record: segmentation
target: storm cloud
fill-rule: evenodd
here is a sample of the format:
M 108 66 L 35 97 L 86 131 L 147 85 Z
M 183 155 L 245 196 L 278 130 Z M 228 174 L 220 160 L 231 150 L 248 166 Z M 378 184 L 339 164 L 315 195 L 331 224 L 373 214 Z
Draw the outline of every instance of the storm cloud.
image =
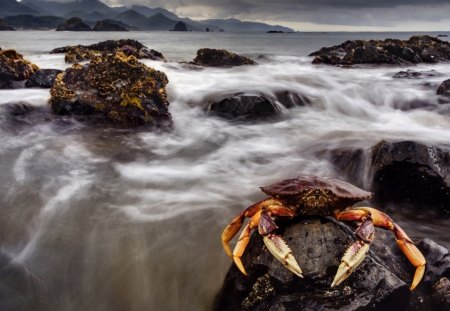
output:
M 374 1 L 360 0 L 231 0 L 224 1 L 220 0 L 101 0 L 107 4 L 116 6 L 136 4 L 142 4 L 152 7 L 164 7 L 183 17 L 190 17 L 196 19 L 223 18 L 238 18 L 244 20 L 252 20 L 282 24 L 290 26 L 298 30 L 412 30 L 416 31 L 423 30 L 450 30 L 450 0 L 378 0 Z

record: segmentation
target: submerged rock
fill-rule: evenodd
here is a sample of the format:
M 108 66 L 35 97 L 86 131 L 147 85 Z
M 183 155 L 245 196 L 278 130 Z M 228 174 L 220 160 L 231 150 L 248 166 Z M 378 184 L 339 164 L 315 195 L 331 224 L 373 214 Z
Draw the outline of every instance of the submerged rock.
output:
M 91 30 L 96 31 L 128 31 L 128 29 L 127 29 L 121 25 L 120 24 L 119 22 L 113 20 L 109 20 L 107 19 L 105 20 L 97 21 L 93 29 Z
M 8 89 L 19 88 L 23 87 L 24 82 L 27 79 L 38 70 L 38 66 L 24 59 L 22 55 L 18 53 L 14 50 L 0 50 L 0 89 Z
M 408 69 L 409 70 L 404 71 L 400 71 L 393 75 L 393 78 L 400 79 L 420 79 L 439 76 L 441 75 L 440 73 L 434 70 L 424 71 L 416 71 Z
M 313 63 L 318 64 L 343 65 L 364 64 L 393 64 L 397 65 L 423 63 L 434 63 L 440 61 L 446 61 L 450 60 L 450 43 L 427 35 L 421 36 L 413 36 L 408 40 L 389 39 L 383 40 L 371 40 L 367 41 L 361 40 L 349 40 L 339 45 L 323 48 L 310 54 L 310 56 L 315 56 Z
M 311 104 L 311 100 L 306 96 L 301 94 L 290 91 L 280 91 L 275 94 L 276 98 L 283 106 L 287 108 L 291 108 L 299 106 L 305 106 Z
M 249 275 L 245 277 L 233 264 L 226 276 L 224 284 L 215 301 L 214 310 L 218 311 L 227 310 L 358 310 L 366 309 L 381 310 L 386 307 L 404 309 L 408 306 L 409 289 L 407 284 L 381 263 L 377 257 L 369 253 L 358 269 L 342 284 L 334 288 L 330 287 L 340 261 L 349 243 L 354 241 L 352 234 L 347 228 L 325 218 L 310 217 L 312 218 L 297 218 L 291 221 L 286 221 L 280 233 L 289 245 L 303 272 L 303 278 L 298 277 L 284 267 L 265 247 L 259 234 L 253 234 L 243 257 L 243 263 Z
M 234 95 L 213 103 L 208 106 L 207 111 L 210 113 L 226 119 L 235 120 L 255 120 L 274 116 L 280 113 L 280 110 L 275 103 L 264 95 L 239 93 Z
M 65 23 L 61 24 L 57 27 L 56 31 L 90 31 L 92 30 L 88 25 L 83 22 L 81 18 L 77 17 L 73 17 L 65 21 Z
M 197 55 L 193 62 L 194 64 L 202 66 L 217 67 L 228 67 L 246 65 L 254 65 L 258 64 L 251 59 L 244 56 L 233 53 L 226 50 L 205 48 L 197 51 Z
M 98 122 L 115 124 L 122 127 L 131 127 L 144 125 L 155 126 L 171 124 L 171 116 L 168 110 L 168 103 L 165 87 L 168 82 L 167 76 L 162 72 L 157 71 L 141 63 L 133 56 L 128 56 L 121 52 L 113 54 L 103 54 L 92 59 L 89 64 L 83 65 L 76 64 L 69 68 L 63 73 L 59 74 L 50 92 L 51 96 L 49 101 L 53 112 L 60 115 L 69 114 L 85 116 Z
M 165 60 L 163 54 L 155 50 L 149 49 L 138 41 L 131 39 L 123 39 L 119 40 L 109 40 L 86 46 L 82 45 L 72 46 L 67 46 L 54 49 L 50 52 L 53 54 L 58 53 L 66 53 L 66 62 L 71 63 L 91 59 L 102 52 L 114 53 L 120 51 L 129 56 L 133 56 L 140 59 Z
M 39 69 L 28 79 L 25 85 L 25 87 L 30 88 L 51 88 L 58 74 L 62 72 L 62 70 L 54 69 Z

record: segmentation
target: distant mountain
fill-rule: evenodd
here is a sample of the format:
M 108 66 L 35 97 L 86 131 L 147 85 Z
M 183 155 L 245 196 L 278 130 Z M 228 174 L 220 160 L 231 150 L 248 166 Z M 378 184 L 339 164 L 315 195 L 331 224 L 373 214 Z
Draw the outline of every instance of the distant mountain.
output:
M 84 20 L 96 21 L 103 20 L 107 19 L 109 17 L 99 12 L 95 11 L 91 13 L 85 13 L 87 12 L 80 10 L 76 10 L 78 11 L 72 11 L 68 13 L 61 17 L 68 19 L 74 17 L 79 17 Z
M 12 15 L 29 14 L 39 14 L 39 12 L 23 4 L 18 2 L 15 0 L 1 0 L 0 3 L 0 17 L 4 17 Z
M 139 13 L 148 17 L 153 16 L 159 13 L 160 13 L 169 18 L 170 19 L 177 21 L 180 19 L 177 15 L 163 8 L 150 8 L 146 6 L 142 5 L 131 5 L 128 9 L 133 10 Z
M 189 18 L 182 18 L 164 8 L 151 8 L 144 5 L 136 5 L 117 7 L 110 7 L 99 0 L 67 0 L 63 2 L 56 0 L 23 0 L 20 3 L 15 0 L 0 0 L 0 17 L 4 17 L 18 15 L 32 15 L 36 16 L 45 15 L 51 15 L 68 19 L 74 17 L 80 17 L 89 24 L 93 25 L 98 21 L 107 19 L 119 21 L 131 26 L 132 29 L 149 30 L 169 30 L 173 28 L 178 21 L 184 22 L 190 31 L 216 31 L 223 30 L 231 32 L 246 32 L 250 31 L 259 32 L 277 31 L 288 32 L 294 31 L 289 28 L 276 25 L 274 26 L 259 22 L 241 21 L 237 19 L 212 19 L 200 21 L 193 20 Z
M 147 17 L 144 15 L 139 13 L 134 10 L 128 10 L 116 16 L 114 19 L 120 21 L 129 25 L 138 27 L 139 29 L 146 30 L 168 30 L 172 29 L 177 22 L 176 20 L 173 20 L 161 13 L 158 13 L 152 16 Z
M 9 16 L 4 19 L 10 25 L 16 29 L 56 29 L 58 25 L 59 25 L 65 22 L 65 19 L 59 17 L 51 16 L 44 16 L 22 15 L 17 15 L 13 16 Z
M 213 19 L 203 20 L 202 22 L 214 25 L 228 32 L 244 32 L 248 31 L 251 32 L 261 32 L 274 31 L 293 32 L 294 30 L 290 28 L 282 26 L 276 25 L 274 26 L 259 22 L 241 21 L 237 19 L 231 18 L 229 19 Z

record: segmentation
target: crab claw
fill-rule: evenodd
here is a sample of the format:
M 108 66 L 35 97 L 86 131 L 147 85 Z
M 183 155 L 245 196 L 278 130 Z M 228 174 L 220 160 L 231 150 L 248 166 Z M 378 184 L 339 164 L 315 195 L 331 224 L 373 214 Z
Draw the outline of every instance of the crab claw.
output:
M 369 244 L 362 241 L 358 241 L 349 246 L 342 259 L 339 267 L 335 277 L 331 285 L 331 287 L 338 285 L 342 282 L 358 267 L 365 257 L 369 249 Z
M 281 262 L 286 268 L 296 275 L 303 278 L 302 271 L 292 253 L 292 251 L 286 243 L 280 236 L 274 234 L 271 234 L 263 236 L 263 240 L 267 248 L 275 258 Z

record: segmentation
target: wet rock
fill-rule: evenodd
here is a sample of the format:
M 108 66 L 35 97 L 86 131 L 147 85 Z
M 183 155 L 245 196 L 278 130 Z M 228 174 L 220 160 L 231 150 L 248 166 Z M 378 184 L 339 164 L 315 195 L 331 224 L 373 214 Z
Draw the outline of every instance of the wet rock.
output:
M 0 50 L 0 89 L 5 89 L 20 88 L 24 86 L 25 80 L 29 78 L 34 72 L 38 70 L 38 67 L 30 62 L 24 59 L 22 55 L 18 53 L 14 50 Z
M 443 97 L 448 101 L 450 101 L 450 79 L 449 79 L 442 82 L 437 90 L 437 95 L 439 95 Z
M 30 88 L 51 88 L 58 74 L 62 72 L 62 70 L 54 69 L 39 69 L 28 79 L 25 85 L 25 87 Z
M 58 53 L 66 53 L 66 62 L 71 63 L 79 61 L 88 60 L 103 52 L 114 53 L 120 51 L 129 56 L 133 56 L 140 59 L 165 60 L 163 54 L 155 50 L 149 49 L 138 41 L 131 39 L 122 39 L 120 40 L 109 40 L 86 46 L 81 45 L 73 46 L 67 46 L 54 49 L 50 52 L 53 54 Z
M 408 69 L 409 70 L 404 71 L 400 71 L 393 75 L 393 78 L 400 79 L 420 79 L 439 76 L 441 75 L 440 73 L 434 70 L 424 71 L 416 71 Z
M 62 24 L 57 27 L 56 31 L 90 31 L 92 30 L 88 25 L 83 22 L 81 18 L 77 17 L 74 17 L 69 19 L 64 23 Z
M 347 148 L 336 149 L 330 152 L 329 158 L 338 173 L 345 176 L 352 182 L 358 185 L 368 184 L 378 205 L 383 206 L 390 203 L 413 206 L 419 208 L 433 207 L 445 213 L 450 213 L 450 151 L 412 141 L 406 141 L 392 142 L 382 141 L 368 150 Z
M 309 218 L 299 218 L 283 223 L 278 222 L 284 230 L 279 231 L 290 246 L 303 272 L 304 278 L 299 278 L 289 271 L 277 260 L 271 255 L 264 245 L 260 234 L 253 234 L 243 257 L 243 263 L 249 275 L 245 277 L 233 264 L 225 277 L 224 284 L 215 301 L 214 310 L 371 310 L 383 310 L 384 308 L 404 310 L 408 307 L 410 293 L 407 284 L 386 267 L 378 257 L 370 252 L 356 271 L 345 281 L 340 285 L 334 288 L 330 287 L 340 261 L 349 243 L 353 242 L 354 238 L 347 227 L 338 224 L 328 219 L 313 217 Z
M 411 141 L 391 142 L 383 141 L 373 147 L 372 146 L 370 162 L 372 181 L 371 191 L 375 192 L 375 198 L 378 203 L 382 205 L 389 203 L 407 204 L 417 206 L 422 208 L 425 206 L 434 206 L 447 213 L 450 212 L 450 153 L 442 149 Z
M 310 56 L 315 56 L 313 63 L 318 64 L 343 65 L 364 64 L 391 64 L 400 65 L 422 63 L 431 63 L 450 60 L 450 43 L 427 35 L 421 36 L 413 36 L 408 40 L 389 39 L 381 40 L 371 40 L 367 41 L 361 40 L 349 40 L 339 45 L 323 48 L 310 54 Z
M 175 24 L 174 29 L 170 30 L 173 31 L 186 31 L 184 32 L 188 31 L 187 25 L 184 22 L 180 21 Z
M 128 29 L 127 29 L 121 25 L 116 21 L 112 20 L 106 20 L 97 21 L 93 29 L 91 30 L 96 31 L 128 31 Z
M 14 31 L 15 29 L 9 25 L 7 23 L 4 19 L 0 18 L 0 31 Z
M 226 50 L 212 49 L 208 48 L 204 48 L 197 51 L 197 55 L 193 62 L 194 64 L 202 66 L 217 67 L 228 67 L 246 65 L 256 65 L 257 63 L 250 59 L 244 56 L 233 53 Z
M 293 92 L 289 91 L 280 91 L 275 94 L 276 98 L 284 107 L 288 108 L 292 108 L 298 106 L 303 106 L 311 104 L 311 101 L 307 96 Z
M 166 126 L 171 124 L 171 116 L 168 110 L 168 103 L 165 87 L 168 82 L 167 76 L 162 72 L 157 71 L 141 63 L 133 56 L 128 56 L 121 52 L 113 54 L 103 54 L 92 59 L 89 64 L 82 65 L 76 64 L 59 75 L 50 91 L 51 97 L 50 102 L 53 113 L 61 115 L 67 114 L 84 116 L 99 123 L 108 123 L 123 127 L 131 127 L 144 125 L 151 126 Z
M 239 93 L 208 105 L 207 112 L 229 120 L 257 120 L 275 116 L 280 113 L 280 111 L 276 104 L 270 99 L 263 95 Z

